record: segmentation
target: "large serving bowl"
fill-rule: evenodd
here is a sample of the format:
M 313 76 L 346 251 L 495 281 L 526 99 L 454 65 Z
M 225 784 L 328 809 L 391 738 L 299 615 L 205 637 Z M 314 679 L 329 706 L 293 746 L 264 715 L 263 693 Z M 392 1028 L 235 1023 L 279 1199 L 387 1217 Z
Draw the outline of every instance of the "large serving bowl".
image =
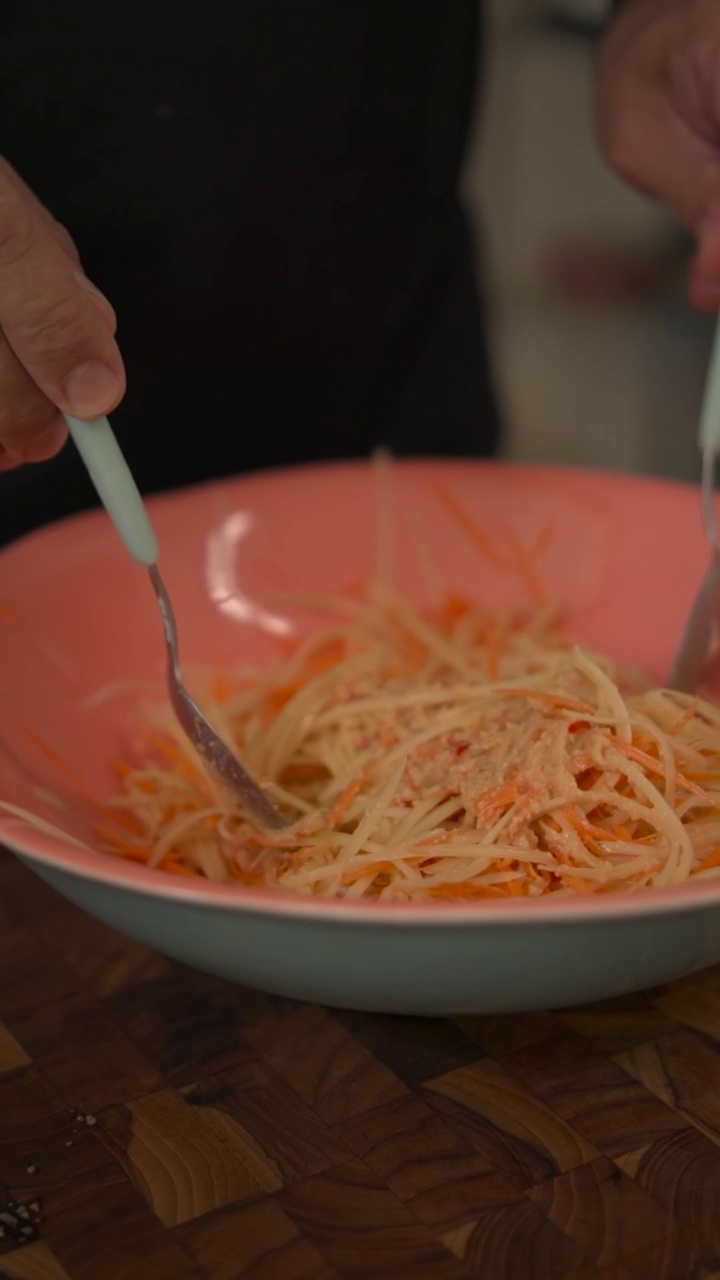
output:
M 720 881 L 634 894 L 409 906 L 335 901 L 180 878 L 95 852 L 97 807 L 116 787 L 112 766 L 144 701 L 162 684 L 164 663 L 160 622 L 145 574 L 124 552 L 101 512 L 69 520 L 27 538 L 0 554 L 0 802 L 36 813 L 44 828 L 0 809 L 0 840 L 59 891 L 104 921 L 200 969 L 295 998 L 367 1010 L 436 1014 L 502 1012 L 576 1004 L 656 985 L 720 960 Z M 398 463 L 390 476 L 398 586 L 423 603 L 434 571 L 448 587 L 494 605 L 511 606 L 527 601 L 529 573 L 564 609 L 568 624 L 580 640 L 663 680 L 706 561 L 696 493 L 690 486 L 602 473 L 469 462 Z M 377 540 L 376 477 L 368 464 L 345 464 L 261 474 L 164 496 L 150 504 L 162 551 L 162 568 L 177 611 L 185 670 L 272 663 L 311 621 L 278 604 L 283 591 L 338 591 L 373 572 Z M 438 486 L 479 526 L 486 540 L 481 549 L 450 515 Z

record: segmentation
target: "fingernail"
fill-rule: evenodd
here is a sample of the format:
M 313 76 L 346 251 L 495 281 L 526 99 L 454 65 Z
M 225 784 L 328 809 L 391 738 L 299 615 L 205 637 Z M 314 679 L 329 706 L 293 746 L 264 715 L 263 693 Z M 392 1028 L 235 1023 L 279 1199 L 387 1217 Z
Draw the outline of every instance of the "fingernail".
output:
M 92 361 L 79 366 L 69 375 L 64 388 L 65 396 L 71 407 L 74 414 L 79 417 L 99 415 L 107 410 L 120 389 L 120 379 L 110 367 L 98 361 Z

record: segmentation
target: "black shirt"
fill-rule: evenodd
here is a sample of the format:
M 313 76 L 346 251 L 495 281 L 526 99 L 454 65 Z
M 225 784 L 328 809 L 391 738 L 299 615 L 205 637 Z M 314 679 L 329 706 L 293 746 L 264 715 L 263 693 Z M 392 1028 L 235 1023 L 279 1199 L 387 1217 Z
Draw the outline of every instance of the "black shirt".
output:
M 119 314 L 119 340 L 128 371 L 128 394 L 112 419 L 142 489 L 149 491 L 251 468 L 317 458 L 363 455 L 382 442 L 400 453 L 491 453 L 497 436 L 468 227 L 456 191 L 474 100 L 479 37 L 477 0 L 108 0 L 4 0 L 0 17 L 0 149 L 76 239 L 88 275 L 105 291 Z M 94 501 L 91 489 L 71 448 L 59 460 L 0 478 L 0 539 Z

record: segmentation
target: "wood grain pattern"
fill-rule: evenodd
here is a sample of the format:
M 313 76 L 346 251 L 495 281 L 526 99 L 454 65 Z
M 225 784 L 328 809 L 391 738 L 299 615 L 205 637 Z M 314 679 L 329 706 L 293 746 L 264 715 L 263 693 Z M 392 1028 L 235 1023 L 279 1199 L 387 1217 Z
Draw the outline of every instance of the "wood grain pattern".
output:
M 506 1018 L 406 1019 L 313 1008 L 195 974 L 89 919 L 0 852 L 0 1280 L 535 1280 L 720 1280 L 720 967 L 666 988 L 579 1009 Z
M 71 998 L 78 993 L 78 980 L 65 965 L 43 952 L 30 928 L 18 926 L 6 931 L 0 931 L 0 1019 L 7 1025 L 9 1019 L 22 1016 L 38 1004 L 54 1005 Z
M 581 1280 L 706 1280 L 716 1268 L 716 1263 L 708 1262 L 703 1240 L 691 1232 L 676 1232 L 655 1244 L 634 1249 L 623 1258 L 605 1267 L 592 1267 L 582 1274 Z
M 33 1060 L 42 1061 L 44 1074 L 51 1080 L 68 1104 L 82 1112 L 94 1113 L 108 1104 L 141 1096 L 162 1086 L 163 1078 L 157 1069 L 118 1028 L 94 1000 L 83 995 L 73 995 L 48 1003 L 29 1005 L 7 1019 L 7 1024 Z
M 177 970 L 150 982 L 132 985 L 107 1001 L 109 1013 L 147 1058 L 157 1066 L 167 1080 L 178 1087 L 255 1057 L 254 1053 L 242 1038 L 235 994 L 229 985 L 208 989 L 207 984 L 190 972 L 184 973 L 181 982 Z
M 670 1032 L 673 1028 L 673 1022 L 677 1022 L 717 1040 L 720 1035 L 720 992 L 694 985 L 687 985 L 676 989 L 672 988 L 657 994 L 656 1007 L 666 1019 L 668 1024 L 664 1030 Z M 659 1033 L 647 1039 L 659 1039 Z M 628 1045 L 622 1047 L 629 1049 L 634 1046 Z
M 104 1136 L 159 1219 L 166 1227 L 175 1226 L 228 1204 L 237 1203 L 280 1188 L 282 1183 L 277 1164 L 265 1157 L 257 1142 L 228 1115 L 207 1107 L 191 1107 L 177 1092 L 167 1089 L 132 1103 L 120 1113 L 111 1109 L 100 1115 L 100 1137 Z
M 412 1086 L 480 1059 L 484 1052 L 458 1025 L 446 1020 L 432 1019 L 387 1017 L 379 1019 L 365 1013 L 353 1011 L 337 1011 L 335 1015 L 375 1058 L 381 1061 L 405 1084 Z
M 91 1126 L 71 1112 L 52 1085 L 33 1066 L 0 1080 L 0 1180 L 8 1187 L 15 1203 L 37 1204 L 40 1217 L 40 1235 L 73 1280 L 127 1280 L 129 1259 L 133 1261 L 132 1280 L 187 1280 L 198 1275 L 180 1244 L 169 1235 L 99 1138 L 96 1125 Z M 5 1265 L 7 1256 L 0 1258 L 0 1269 Z
M 188 1224 L 183 1236 L 194 1256 L 213 1280 L 285 1280 L 340 1280 L 339 1274 L 326 1262 L 316 1248 L 283 1211 L 274 1199 L 269 1198 L 223 1212 L 207 1215 Z
M 373 1173 L 361 1161 L 351 1161 L 329 1172 L 288 1187 L 279 1198 L 285 1211 L 342 1275 L 357 1277 L 391 1277 L 406 1280 L 461 1280 L 463 1273 L 449 1249 L 431 1234 Z
M 514 1203 L 520 1194 L 507 1177 L 495 1168 L 427 1105 L 418 1098 L 410 1096 L 399 1103 L 386 1104 L 365 1113 L 343 1129 L 345 1138 L 354 1151 L 422 1221 L 440 1232 L 472 1219 L 481 1209 Z
M 612 1156 L 638 1147 L 685 1126 L 685 1121 L 635 1074 L 623 1069 L 624 1060 L 615 1061 L 597 1052 L 581 1037 L 567 1034 L 536 1043 L 531 1047 L 502 1059 L 505 1070 L 523 1083 L 528 1090 L 543 1101 L 553 1113 L 561 1117 L 601 1152 Z
M 22 1046 L 4 1025 L 0 1024 L 0 1075 L 30 1064 L 31 1058 Z
M 38 1241 L 24 1248 L 15 1251 L 9 1256 L 5 1256 L 0 1264 L 0 1280 L 7 1276 L 11 1280 L 69 1280 L 68 1274 L 44 1242 Z
M 522 1198 L 510 1206 L 483 1214 L 474 1221 L 446 1236 L 445 1241 L 462 1262 L 466 1273 L 478 1277 L 491 1277 L 496 1280 L 559 1280 L 580 1275 L 584 1259 L 582 1250 L 534 1206 L 529 1200 Z
M 126 938 L 82 912 L 72 904 L 55 900 L 55 909 L 34 922 L 34 932 L 43 945 L 71 970 L 82 987 L 98 997 L 108 997 L 137 983 L 145 983 L 161 977 L 171 971 L 170 962 L 142 944 Z
M 262 1063 L 250 1062 L 204 1081 L 184 1091 L 184 1095 L 191 1104 L 200 1107 L 213 1106 L 229 1115 L 247 1132 L 252 1135 L 269 1158 L 276 1162 L 286 1182 L 323 1171 L 346 1160 L 350 1153 L 346 1143 L 291 1089 Z
M 682 1029 L 651 1044 L 642 1046 L 619 1057 L 618 1062 L 669 1108 L 674 1108 L 678 1115 L 698 1125 L 720 1143 L 720 1090 L 716 1089 L 720 1068 L 720 1048 L 709 1045 L 695 1034 Z
M 504 1071 L 502 1066 L 491 1061 L 483 1061 L 471 1067 L 463 1067 L 427 1083 L 424 1092 L 488 1161 L 490 1165 L 502 1170 L 518 1187 L 524 1188 L 590 1160 L 597 1154 L 593 1147 L 559 1117 Z
M 338 1124 L 363 1111 L 373 1104 L 404 1097 L 407 1089 L 394 1074 L 351 1035 L 329 1011 L 312 1006 L 300 1006 L 285 1015 L 262 1022 L 257 1027 L 246 1030 L 245 1036 L 280 1077 L 328 1124 Z
M 661 998 L 655 993 L 638 993 L 610 1001 L 599 1002 L 587 1009 L 561 1010 L 556 1016 L 559 1022 L 590 1041 L 595 1049 L 610 1054 L 622 1052 L 657 1038 L 673 1027 L 673 1013 L 665 1011 Z
M 631 1176 L 635 1182 L 671 1211 L 679 1223 L 691 1225 L 697 1222 L 712 1221 L 717 1222 L 717 1233 L 712 1233 L 720 1243 L 720 1148 L 695 1128 L 689 1127 L 665 1136 L 649 1146 L 616 1159 L 616 1164 Z
M 535 1187 L 528 1193 L 531 1200 L 547 1217 L 581 1248 L 587 1262 L 594 1261 L 601 1268 L 622 1258 L 634 1249 L 663 1241 L 678 1228 L 670 1209 L 660 1204 L 635 1181 L 624 1173 L 605 1156 L 592 1161 Z
M 497 1059 L 549 1038 L 558 1032 L 559 1026 L 556 1015 L 548 1012 L 532 1012 L 519 1017 L 500 1015 L 461 1017 L 453 1020 L 468 1038 L 479 1045 L 486 1053 Z

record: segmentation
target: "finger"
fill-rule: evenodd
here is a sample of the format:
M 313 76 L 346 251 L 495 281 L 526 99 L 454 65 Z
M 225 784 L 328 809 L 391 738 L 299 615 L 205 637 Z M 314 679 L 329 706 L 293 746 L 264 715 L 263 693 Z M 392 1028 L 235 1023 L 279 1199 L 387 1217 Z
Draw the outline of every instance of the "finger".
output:
M 659 94 L 645 96 L 635 111 L 627 110 L 622 133 L 606 146 L 606 153 L 622 176 L 640 191 L 665 204 L 685 227 L 697 237 L 698 249 L 689 273 L 688 292 L 692 305 L 704 311 L 716 311 L 720 303 L 720 158 L 714 147 L 680 118 L 665 97 Z
M 64 226 L 55 220 L 43 206 L 38 207 L 46 217 L 49 228 L 63 251 L 77 268 L 81 266 L 81 262 L 79 252 L 76 245 L 70 234 Z
M 36 463 L 48 460 L 58 454 L 67 440 L 68 434 L 67 428 L 61 414 L 55 409 L 53 418 L 42 431 L 38 430 L 33 437 L 31 443 L 19 453 L 4 449 L 0 444 L 0 456 L 5 460 L 1 470 L 7 471 L 18 467 L 26 463 Z
M 4 166 L 0 166 L 0 326 L 19 360 L 47 398 L 63 410 L 79 417 L 91 417 L 110 411 L 124 394 L 125 382 L 123 364 L 113 336 L 113 330 L 91 290 L 78 286 L 77 267 L 60 247 L 57 238 L 31 202 L 26 201 L 14 181 L 5 180 Z
M 612 164 L 625 180 L 639 191 L 664 203 L 689 230 L 697 234 L 709 208 L 714 200 L 720 200 L 720 157 L 712 145 L 696 133 L 680 118 L 663 92 L 645 92 L 625 101 L 622 119 L 609 123 L 601 137 L 601 145 Z
M 39 461 L 51 456 L 60 449 L 66 437 L 66 431 L 63 420 L 57 409 L 43 394 L 19 361 L 4 337 L 0 333 L 0 447 L 2 451 L 3 469 L 28 461 Z
M 16 171 L 6 162 L 2 162 L 0 170 L 2 177 L 36 213 L 52 232 L 59 244 L 70 259 L 79 266 L 80 256 L 76 245 L 70 234 L 64 226 L 58 222 Z
M 78 286 L 85 291 L 87 295 L 100 312 L 103 321 L 114 336 L 117 330 L 117 315 L 112 305 L 102 292 L 86 277 L 81 269 L 76 269 L 75 276 Z

